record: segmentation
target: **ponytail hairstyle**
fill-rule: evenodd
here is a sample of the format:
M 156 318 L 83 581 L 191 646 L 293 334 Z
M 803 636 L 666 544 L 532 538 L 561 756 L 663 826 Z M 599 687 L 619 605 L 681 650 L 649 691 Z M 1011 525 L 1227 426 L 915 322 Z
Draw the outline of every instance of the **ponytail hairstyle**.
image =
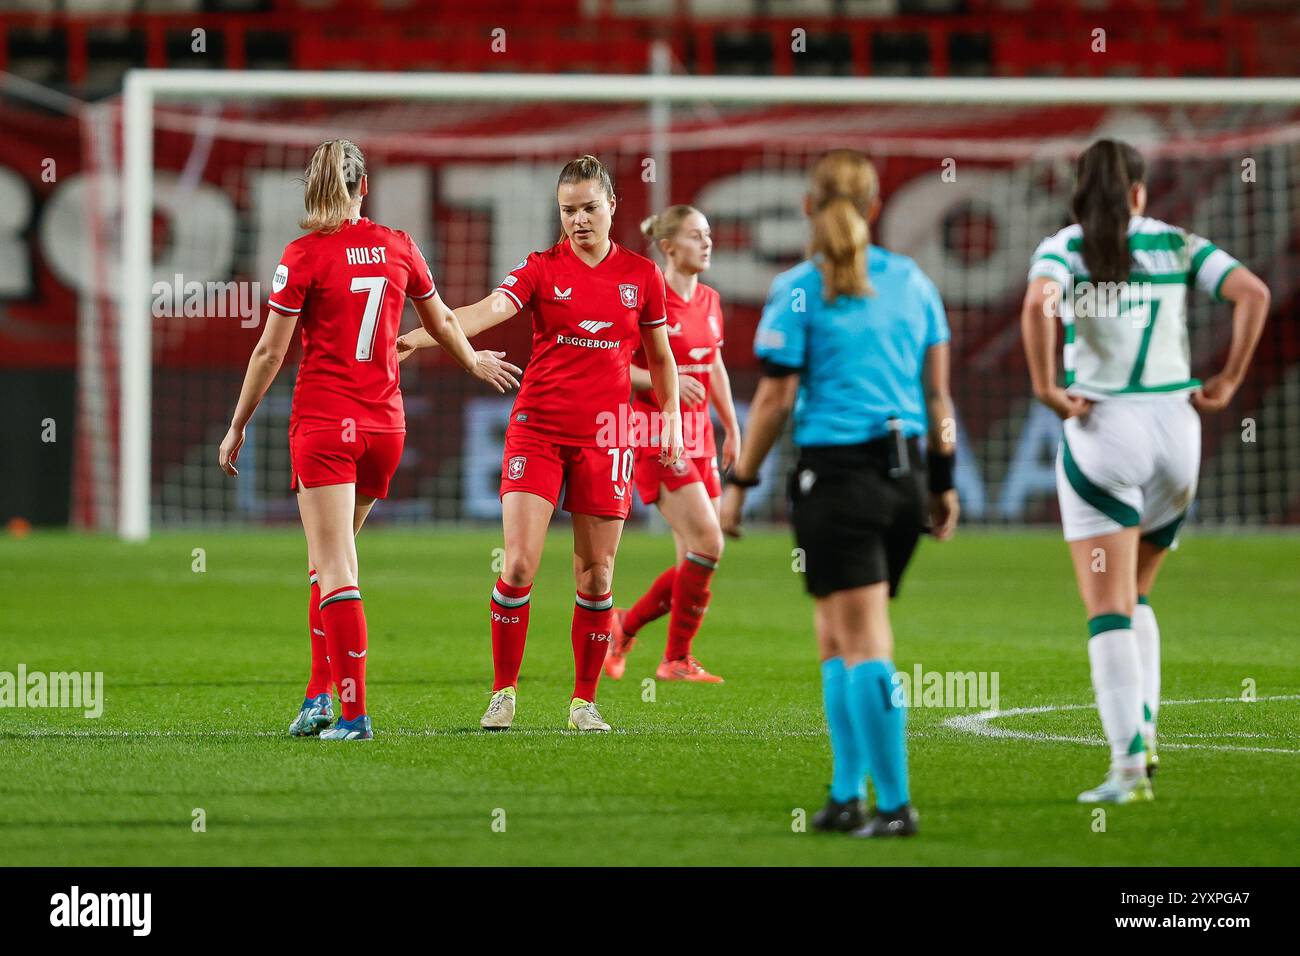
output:
M 579 183 L 594 180 L 600 184 L 609 199 L 613 201 L 615 197 L 614 185 L 608 168 L 596 157 L 588 153 L 569 161 L 562 169 L 557 184 L 557 188 L 562 185 Z
M 316 148 L 306 170 L 304 201 L 306 214 L 299 224 L 303 230 L 328 233 L 336 231 L 348 217 L 352 204 L 359 195 L 361 179 L 366 175 L 365 159 L 360 149 L 349 140 L 337 139 L 324 142 Z
M 848 149 L 834 149 L 825 153 L 812 165 L 808 197 L 812 228 L 811 253 L 819 258 L 827 302 L 842 295 L 857 297 L 875 294 L 867 278 L 867 250 L 870 240 L 870 231 L 867 217 L 879 194 L 879 182 L 875 168 L 863 153 Z
M 1092 144 L 1078 157 L 1076 173 L 1076 184 L 1071 206 L 1073 217 L 1082 229 L 1082 256 L 1092 282 L 1122 282 L 1128 280 L 1131 260 L 1128 242 L 1128 227 L 1130 219 L 1129 193 L 1132 186 L 1145 181 L 1145 163 L 1138 151 L 1128 144 L 1110 139 L 1101 139 Z
M 650 242 L 657 250 L 661 241 L 673 239 L 677 235 L 686 219 L 699 210 L 688 204 L 676 204 L 666 208 L 663 212 L 651 215 L 644 219 L 640 226 L 641 232 Z

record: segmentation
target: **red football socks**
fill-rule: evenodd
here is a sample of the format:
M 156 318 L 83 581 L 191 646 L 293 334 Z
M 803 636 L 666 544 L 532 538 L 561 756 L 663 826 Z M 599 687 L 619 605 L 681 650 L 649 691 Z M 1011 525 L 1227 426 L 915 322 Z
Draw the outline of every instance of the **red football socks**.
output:
M 346 586 L 337 589 L 324 596 L 320 603 L 320 613 L 328 649 L 331 674 L 338 687 L 343 719 L 352 720 L 366 713 L 365 690 L 365 660 L 367 652 L 367 635 L 363 604 L 359 590 L 356 586 Z
M 717 565 L 717 558 L 689 551 L 678 568 L 673 586 L 671 614 L 669 621 L 665 660 L 678 660 L 690 654 L 692 641 L 700 627 L 711 596 L 708 587 Z
M 529 618 L 531 584 L 516 587 L 508 584 L 499 578 L 492 592 L 490 607 L 494 673 L 493 691 L 517 685 L 526 640 Z
M 674 564 L 658 576 L 647 591 L 628 611 L 624 616 L 623 627 L 624 634 L 629 637 L 634 636 L 642 627 L 669 612 L 672 606 L 673 588 L 678 569 Z
M 321 598 L 316 570 L 309 571 L 310 585 L 309 616 L 309 633 L 311 652 L 311 671 L 305 694 L 308 699 L 330 691 L 332 684 L 328 652 L 319 606 Z
M 575 680 L 573 697 L 588 701 L 594 701 L 604 659 L 612 641 L 613 607 L 612 594 L 590 595 L 577 592 L 571 634 L 575 663 Z

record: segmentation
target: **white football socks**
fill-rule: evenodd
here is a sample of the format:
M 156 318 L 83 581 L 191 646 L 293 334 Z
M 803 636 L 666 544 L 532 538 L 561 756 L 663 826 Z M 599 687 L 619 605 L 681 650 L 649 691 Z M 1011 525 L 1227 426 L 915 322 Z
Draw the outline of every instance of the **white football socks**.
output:
M 1089 619 L 1090 639 L 1088 645 L 1092 681 L 1104 731 L 1110 746 L 1112 768 L 1129 772 L 1140 772 L 1145 766 L 1145 749 L 1142 731 L 1143 670 L 1136 637 L 1130 617 L 1114 614 L 1105 614 Z
M 1144 708 L 1142 733 L 1148 751 L 1154 747 L 1160 696 L 1160 633 L 1156 617 L 1151 606 L 1139 599 L 1132 620 L 1140 661 L 1142 680 L 1142 697 Z

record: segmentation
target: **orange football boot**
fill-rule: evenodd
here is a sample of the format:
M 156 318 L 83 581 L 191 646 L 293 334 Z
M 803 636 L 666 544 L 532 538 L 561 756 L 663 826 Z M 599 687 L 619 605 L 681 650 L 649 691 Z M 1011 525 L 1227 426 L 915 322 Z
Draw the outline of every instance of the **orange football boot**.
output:
M 707 672 L 692 655 L 688 655 L 684 658 L 673 661 L 664 660 L 659 664 L 655 675 L 657 680 L 676 680 L 707 683 L 720 683 L 724 682 L 722 677 Z

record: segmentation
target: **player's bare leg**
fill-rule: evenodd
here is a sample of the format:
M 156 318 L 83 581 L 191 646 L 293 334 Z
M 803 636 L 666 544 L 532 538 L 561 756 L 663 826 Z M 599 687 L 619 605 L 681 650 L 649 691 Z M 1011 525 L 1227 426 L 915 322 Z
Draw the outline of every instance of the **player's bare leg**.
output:
M 493 651 L 494 679 L 491 700 L 479 723 L 483 729 L 497 731 L 509 729 L 515 716 L 518 678 L 527 637 L 531 591 L 554 507 L 548 500 L 532 493 L 517 491 L 503 495 L 504 558 L 501 573 L 494 587 L 490 603 L 490 622 Z
M 578 514 L 572 516 L 574 540 L 574 578 L 577 592 L 571 634 L 575 663 L 575 684 L 569 707 L 568 728 L 583 731 L 607 732 L 610 728 L 595 707 L 596 690 L 606 654 L 613 639 L 613 618 L 612 582 L 615 558 L 624 523 L 623 518 Z
M 662 487 L 657 505 L 684 548 L 679 551 L 678 571 L 674 582 L 668 640 L 664 656 L 656 672 L 656 679 L 719 683 L 723 679 L 706 671 L 693 656 L 692 643 L 700 627 L 711 596 L 709 582 L 725 547 L 716 504 L 708 495 L 703 483 L 693 482 L 675 490 Z
M 299 489 L 297 499 L 311 557 L 315 562 L 321 597 L 321 623 L 326 636 L 332 679 L 339 690 L 342 716 L 337 726 L 321 734 L 322 739 L 368 739 L 372 736 L 365 700 L 365 660 L 367 652 L 366 624 L 358 581 L 358 564 L 355 546 L 355 535 L 373 503 L 369 498 L 359 502 L 353 483 Z
M 317 735 L 334 721 L 334 713 L 331 689 L 333 682 L 329 668 L 329 660 L 319 607 L 321 594 L 315 563 L 309 546 L 307 563 L 310 583 L 309 625 L 312 654 L 312 670 L 303 704 L 288 730 L 291 736 L 304 737 Z M 375 498 L 357 493 L 353 517 L 353 535 L 358 534 L 374 504 Z
M 1069 543 L 1079 591 L 1088 615 L 1090 668 L 1098 708 L 1111 753 L 1110 772 L 1101 785 L 1078 795 L 1081 803 L 1124 803 L 1152 798 L 1145 770 L 1146 758 L 1142 730 L 1142 669 L 1132 619 L 1137 597 L 1138 528 L 1124 528 L 1119 531 Z

